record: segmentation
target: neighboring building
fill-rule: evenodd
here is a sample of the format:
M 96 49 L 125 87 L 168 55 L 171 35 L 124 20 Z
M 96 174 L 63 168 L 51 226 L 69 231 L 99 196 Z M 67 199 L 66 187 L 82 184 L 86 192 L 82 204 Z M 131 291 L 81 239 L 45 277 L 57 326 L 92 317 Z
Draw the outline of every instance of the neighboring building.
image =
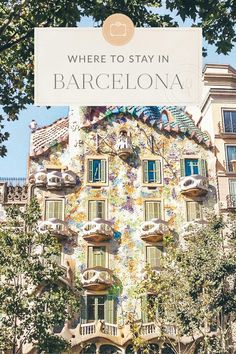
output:
M 203 130 L 207 130 L 211 138 L 212 143 L 215 147 L 216 165 L 216 178 L 218 186 L 217 191 L 218 207 L 220 214 L 230 213 L 232 217 L 235 217 L 236 209 L 236 70 L 229 65 L 207 64 L 204 69 L 203 73 L 204 81 L 204 99 L 201 108 L 201 118 L 196 120 L 197 124 Z M 234 317 L 232 324 L 232 337 L 234 341 L 234 348 L 236 351 L 236 326 Z
M 8 178 L 0 177 L 0 223 L 5 221 L 6 217 L 6 208 L 13 205 L 16 205 L 23 209 L 25 208 L 25 207 L 28 202 L 29 192 L 29 188 L 26 182 L 26 178 L 16 178 L 12 177 Z
M 182 234 L 189 222 L 199 222 L 204 219 L 204 214 L 208 208 L 214 208 L 216 200 L 215 159 L 211 141 L 208 135 L 195 126 L 193 120 L 178 107 L 115 107 L 71 108 L 69 118 L 63 118 L 48 126 L 35 130 L 31 135 L 31 147 L 29 165 L 29 181 L 32 187 L 32 194 L 36 196 L 43 212 L 43 219 L 38 228 L 42 231 L 49 225 L 64 239 L 73 239 L 77 235 L 77 246 L 71 247 L 66 240 L 62 247 L 62 254 L 58 262 L 67 270 L 67 274 L 78 273 L 81 277 L 84 293 L 81 318 L 66 324 L 61 333 L 72 342 L 73 353 L 115 353 L 117 349 L 121 353 L 132 353 L 131 334 L 129 323 L 130 312 L 140 322 L 142 337 L 152 343 L 154 349 L 163 344 L 162 354 L 174 353 L 168 346 L 159 342 L 160 330 L 155 324 L 150 322 L 142 310 L 142 302 L 137 302 L 134 296 L 136 285 L 144 275 L 144 269 L 148 262 L 155 272 L 161 268 L 160 257 L 165 250 L 162 242 L 165 234 L 171 234 L 183 243 Z M 175 326 L 167 326 L 163 329 L 171 339 L 175 337 Z M 88 350 L 82 349 L 87 343 L 92 343 Z M 74 279 L 70 278 L 71 285 Z
M 203 73 L 204 77 L 204 99 L 201 108 L 201 117 L 196 124 L 203 130 L 207 130 L 210 136 L 212 143 L 215 147 L 216 163 L 216 173 L 218 184 L 218 194 L 219 208 L 221 212 L 236 212 L 236 70 L 229 65 L 207 64 L 204 69 Z

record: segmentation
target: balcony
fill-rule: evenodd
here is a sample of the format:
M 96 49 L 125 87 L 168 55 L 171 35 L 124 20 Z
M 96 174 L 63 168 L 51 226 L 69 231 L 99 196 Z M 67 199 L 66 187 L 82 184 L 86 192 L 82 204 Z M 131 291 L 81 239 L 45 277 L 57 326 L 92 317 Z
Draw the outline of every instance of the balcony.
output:
M 77 177 L 75 173 L 69 170 L 61 172 L 62 171 L 56 171 L 58 170 L 48 172 L 45 170 L 41 170 L 30 176 L 29 181 L 31 183 L 38 187 L 44 187 L 50 190 L 54 190 L 61 189 L 64 187 L 73 187 L 76 185 Z
M 81 275 L 81 282 L 83 286 L 86 290 L 95 290 L 93 291 L 105 290 L 109 288 L 113 285 L 114 281 L 113 276 L 113 272 L 109 269 L 102 267 L 96 266 L 98 267 L 89 268 L 83 271 Z
M 93 322 L 78 324 L 72 329 L 69 323 L 65 323 L 65 325 L 60 328 L 61 329 L 60 335 L 65 338 L 71 338 L 71 342 L 72 348 L 83 343 L 93 343 L 94 341 L 98 342 L 106 340 L 111 341 L 113 345 L 117 345 L 122 347 L 127 348 L 127 344 L 132 340 L 133 336 L 133 331 L 131 328 L 132 325 L 128 323 L 122 326 L 115 324 L 108 323 L 102 320 L 98 320 Z M 143 340 L 150 340 L 159 338 L 163 334 L 171 339 L 175 339 L 176 335 L 176 330 L 175 326 L 171 325 L 164 325 L 161 327 L 155 322 L 142 323 L 141 321 L 136 321 L 136 325 L 138 326 L 140 335 Z M 184 339 L 183 337 L 179 339 L 182 341 Z
M 48 173 L 47 174 L 47 188 L 50 189 L 61 189 L 63 184 L 63 182 L 62 173 L 59 171 L 53 171 Z
M 190 176 L 182 177 L 180 181 L 180 188 L 181 194 L 191 198 L 205 196 L 208 192 L 209 189 L 208 180 L 206 177 L 199 175 L 192 175 Z
M 125 160 L 133 153 L 133 149 L 130 137 L 121 135 L 118 139 L 116 145 L 116 150 L 119 157 Z
M 65 187 L 74 187 L 76 185 L 76 181 L 77 177 L 75 173 L 71 171 L 67 170 L 69 171 L 65 171 L 62 173 L 62 177 Z
M 176 330 L 175 326 L 171 325 L 165 325 L 160 328 L 155 322 L 149 322 L 147 323 L 142 323 L 140 330 L 140 332 L 143 338 L 150 339 L 152 339 L 148 337 L 153 337 L 161 336 L 161 333 L 171 337 L 175 337 L 176 335 Z
M 186 222 L 184 223 L 182 227 L 182 232 L 181 234 L 183 238 L 187 239 L 191 237 L 192 236 L 196 236 L 197 238 L 198 233 L 205 227 L 207 226 L 208 222 L 204 220 L 200 219 L 195 219 L 197 220 Z
M 149 243 L 162 241 L 164 236 L 168 234 L 170 231 L 168 225 L 168 223 L 163 220 L 159 219 L 152 219 L 141 224 L 140 232 L 140 236 L 142 240 Z
M 68 226 L 67 222 L 54 218 L 50 218 L 50 219 L 43 221 L 39 222 L 38 227 L 38 232 L 41 233 L 48 233 L 48 232 L 57 237 L 59 240 L 64 241 L 67 243 L 71 243 L 72 245 L 76 245 L 76 237 L 77 233 L 71 230 Z
M 98 243 L 98 242 L 107 241 L 111 240 L 111 239 L 113 235 L 113 230 L 109 222 L 103 219 L 97 218 L 92 221 L 88 221 L 82 228 L 82 232 L 83 238 L 84 240 L 93 242 Z
M 226 196 L 226 200 L 227 208 L 230 209 L 236 209 L 236 195 L 228 195 Z

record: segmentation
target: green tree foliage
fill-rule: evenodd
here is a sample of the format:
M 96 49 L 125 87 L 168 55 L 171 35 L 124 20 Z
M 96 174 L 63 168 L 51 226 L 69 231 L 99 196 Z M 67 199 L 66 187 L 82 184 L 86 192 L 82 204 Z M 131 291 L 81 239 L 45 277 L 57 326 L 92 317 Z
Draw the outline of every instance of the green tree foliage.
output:
M 191 225 L 182 245 L 170 242 L 167 248 L 167 253 L 162 260 L 162 271 L 158 274 L 147 268 L 148 275 L 137 289 L 138 296 L 143 296 L 148 293 L 153 296 L 143 309 L 151 320 L 156 322 L 162 330 L 162 338 L 172 346 L 176 353 L 183 353 L 180 344 L 184 338 L 191 342 L 190 346 L 197 348 L 195 353 L 208 354 L 225 354 L 231 352 L 231 328 L 236 319 L 236 254 L 235 221 L 228 219 L 225 223 L 221 218 L 214 216 L 209 216 L 209 222 L 205 227 Z M 166 325 L 174 325 L 176 330 L 176 336 L 175 340 L 170 341 L 166 333 Z
M 10 135 L 4 131 L 4 119 L 13 120 L 17 119 L 20 111 L 33 102 L 33 41 L 34 27 L 67 27 L 76 26 L 83 16 L 90 16 L 96 21 L 96 25 L 100 26 L 106 17 L 117 12 L 124 13 L 131 17 L 136 26 L 147 27 L 179 26 L 175 19 L 177 14 L 183 21 L 190 20 L 196 26 L 202 26 L 205 39 L 208 43 L 216 45 L 217 52 L 227 54 L 232 48 L 235 41 L 236 4 L 235 0 L 197 0 L 154 0 L 150 1 L 142 0 L 56 0 L 40 1 L 30 0 L 1 0 L 0 15 L 1 20 L 0 27 L 1 42 L 0 47 L 0 104 L 2 105 L 4 114 L 0 115 L 0 156 L 5 156 L 7 151 L 4 143 Z
M 0 344 L 0 350 L 9 350 L 14 354 L 20 353 L 23 345 L 30 343 L 39 350 L 48 353 L 62 352 L 69 347 L 69 343 L 53 333 L 52 329 L 60 325 L 70 318 L 73 313 L 78 311 L 79 305 L 80 285 L 76 283 L 73 289 L 63 280 L 64 272 L 55 260 L 60 252 L 60 245 L 57 239 L 48 233 L 43 234 L 39 234 L 36 227 L 40 214 L 39 206 L 36 200 L 32 200 L 30 204 L 24 212 L 12 207 L 8 208 L 8 222 L 0 227 Z

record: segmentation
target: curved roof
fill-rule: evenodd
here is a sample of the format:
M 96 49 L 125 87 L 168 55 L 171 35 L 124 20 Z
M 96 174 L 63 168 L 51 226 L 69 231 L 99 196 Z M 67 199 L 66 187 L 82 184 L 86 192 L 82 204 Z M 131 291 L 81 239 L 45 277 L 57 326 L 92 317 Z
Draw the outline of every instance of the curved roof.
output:
M 83 127 L 88 128 L 109 117 L 116 116 L 127 115 L 132 116 L 161 131 L 178 134 L 183 134 L 201 144 L 210 147 L 211 143 L 209 135 L 205 132 L 202 132 L 200 128 L 196 126 L 190 115 L 185 112 L 180 107 L 172 106 L 110 106 L 108 107 L 88 107 L 87 111 L 84 116 Z M 59 143 L 67 141 L 69 136 L 69 117 L 65 118 L 61 118 L 55 122 L 47 126 L 39 128 L 31 134 L 31 147 L 30 156 L 34 157 L 39 156 L 47 152 L 53 146 Z

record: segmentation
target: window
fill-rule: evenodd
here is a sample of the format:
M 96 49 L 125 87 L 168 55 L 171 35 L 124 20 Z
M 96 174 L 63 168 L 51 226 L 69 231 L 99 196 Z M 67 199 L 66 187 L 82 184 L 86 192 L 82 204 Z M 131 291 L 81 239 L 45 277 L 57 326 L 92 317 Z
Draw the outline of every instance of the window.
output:
M 182 159 L 180 160 L 181 168 L 181 174 L 182 178 L 184 176 L 197 175 L 207 176 L 207 170 L 206 161 L 202 159 L 194 159 L 190 158 L 192 159 Z
M 201 202 L 189 201 L 187 203 L 186 201 L 187 215 L 187 221 L 193 221 L 197 219 L 202 219 L 202 204 Z
M 104 159 L 89 159 L 88 162 L 88 182 L 91 183 L 106 183 L 107 164 L 107 161 Z
M 106 247 L 104 246 L 89 246 L 88 249 L 88 267 L 90 268 L 98 266 L 105 267 L 106 265 Z
M 163 247 L 161 246 L 147 246 L 146 249 L 146 260 L 149 265 L 154 268 L 159 268 L 161 265 L 161 258 L 163 251 Z
M 155 295 L 154 295 L 148 294 L 150 295 L 144 296 L 141 299 L 141 317 L 143 322 L 146 323 L 150 322 L 154 322 L 158 315 L 159 309 L 157 298 Z
M 151 220 L 155 218 L 161 218 L 161 202 L 157 201 L 145 201 L 145 206 L 144 204 L 145 210 L 145 221 L 147 221 Z
M 236 111 L 223 111 L 224 127 L 224 132 L 235 133 L 236 133 Z
M 231 162 L 232 160 L 236 160 L 236 145 L 227 145 L 226 148 L 227 167 L 227 168 L 229 172 L 233 172 L 233 166 Z
M 87 318 L 88 322 L 92 322 L 98 320 L 104 320 L 105 318 L 105 306 L 106 296 L 100 295 L 96 295 L 98 296 L 88 296 L 87 299 Z
M 86 299 L 85 299 L 83 308 L 86 308 L 87 311 L 82 311 L 84 312 L 80 314 L 85 316 L 84 320 L 88 322 L 91 322 L 99 320 L 105 320 L 106 323 L 108 323 L 112 324 L 117 322 L 117 300 L 115 296 L 111 295 L 88 295 L 87 298 L 87 305 L 86 303 Z M 83 321 L 83 316 L 82 319 Z
M 45 205 L 45 219 L 47 220 L 50 218 L 56 218 L 62 220 L 64 219 L 64 201 L 62 200 L 46 200 Z
M 143 183 L 148 184 L 154 184 L 161 183 L 161 161 L 159 160 L 144 160 L 143 163 Z
M 88 203 L 88 220 L 91 221 L 97 218 L 106 219 L 105 206 L 105 200 L 90 200 Z
M 229 180 L 229 192 L 230 194 L 234 199 L 236 202 L 236 180 Z

